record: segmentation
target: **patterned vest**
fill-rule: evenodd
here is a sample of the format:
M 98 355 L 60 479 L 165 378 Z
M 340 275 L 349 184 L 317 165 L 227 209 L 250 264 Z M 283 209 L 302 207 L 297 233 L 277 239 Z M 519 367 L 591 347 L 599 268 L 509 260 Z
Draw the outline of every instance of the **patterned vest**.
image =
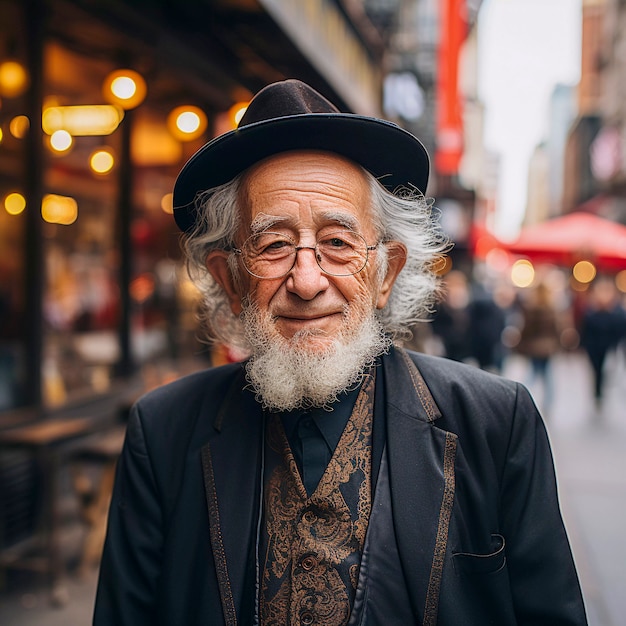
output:
M 371 510 L 371 453 L 374 393 L 374 376 L 368 376 L 364 382 L 349 420 L 333 456 L 313 494 L 308 498 L 278 415 L 272 416 L 268 430 L 267 458 L 265 490 L 265 554 L 261 555 L 262 577 L 260 604 L 261 625 L 266 626 L 289 626 L 315 624 L 342 626 L 348 623 L 358 581 L 361 557 Z

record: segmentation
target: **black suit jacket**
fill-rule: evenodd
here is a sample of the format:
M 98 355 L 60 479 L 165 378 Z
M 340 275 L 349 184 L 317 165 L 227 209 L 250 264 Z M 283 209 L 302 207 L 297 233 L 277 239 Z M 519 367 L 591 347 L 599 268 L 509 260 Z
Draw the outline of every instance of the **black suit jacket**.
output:
M 454 626 L 561 625 L 587 624 L 580 589 L 558 503 L 552 458 L 544 425 L 524 386 L 453 361 L 394 349 L 383 357 L 377 384 L 384 384 L 391 504 L 403 571 L 398 573 L 407 583 L 418 623 Z M 118 465 L 93 622 L 97 626 L 197 625 L 250 624 L 254 609 L 255 539 L 262 485 L 260 479 L 262 418 L 252 391 L 246 390 L 242 364 L 234 364 L 194 374 L 145 395 L 132 410 L 124 449 Z

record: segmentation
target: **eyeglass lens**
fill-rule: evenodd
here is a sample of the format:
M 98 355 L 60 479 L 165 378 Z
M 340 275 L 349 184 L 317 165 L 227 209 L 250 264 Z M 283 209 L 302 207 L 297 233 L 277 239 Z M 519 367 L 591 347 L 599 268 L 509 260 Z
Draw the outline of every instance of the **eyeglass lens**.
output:
M 366 241 L 359 234 L 344 230 L 327 234 L 317 241 L 315 247 L 297 246 L 294 240 L 284 234 L 273 232 L 264 232 L 251 236 L 244 244 L 241 250 L 243 263 L 250 273 L 260 278 L 277 278 L 285 275 L 294 267 L 297 251 L 305 249 L 313 249 L 318 266 L 327 274 L 338 276 L 347 276 L 360 272 L 367 262 L 368 248 Z

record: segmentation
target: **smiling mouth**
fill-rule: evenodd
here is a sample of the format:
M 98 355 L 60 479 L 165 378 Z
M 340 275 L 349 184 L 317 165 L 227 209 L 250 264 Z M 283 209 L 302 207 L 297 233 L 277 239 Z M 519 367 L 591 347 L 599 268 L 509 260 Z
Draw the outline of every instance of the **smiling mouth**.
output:
M 339 312 L 328 312 L 319 314 L 306 316 L 292 315 L 276 315 L 274 319 L 282 319 L 291 322 L 311 322 L 342 314 Z

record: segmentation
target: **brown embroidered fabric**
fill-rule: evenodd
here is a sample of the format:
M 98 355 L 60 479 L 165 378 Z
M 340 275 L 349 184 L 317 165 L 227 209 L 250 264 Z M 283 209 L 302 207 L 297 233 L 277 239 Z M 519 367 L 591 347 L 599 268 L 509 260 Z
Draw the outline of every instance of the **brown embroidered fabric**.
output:
M 265 486 L 267 547 L 263 573 L 260 608 L 262 625 L 282 626 L 300 624 L 323 624 L 327 626 L 341 626 L 348 622 L 358 580 L 361 556 L 371 510 L 371 451 L 374 393 L 374 374 L 365 379 L 352 413 L 333 456 L 314 493 L 308 498 L 279 417 L 273 415 L 268 430 L 268 442 L 270 473 Z

